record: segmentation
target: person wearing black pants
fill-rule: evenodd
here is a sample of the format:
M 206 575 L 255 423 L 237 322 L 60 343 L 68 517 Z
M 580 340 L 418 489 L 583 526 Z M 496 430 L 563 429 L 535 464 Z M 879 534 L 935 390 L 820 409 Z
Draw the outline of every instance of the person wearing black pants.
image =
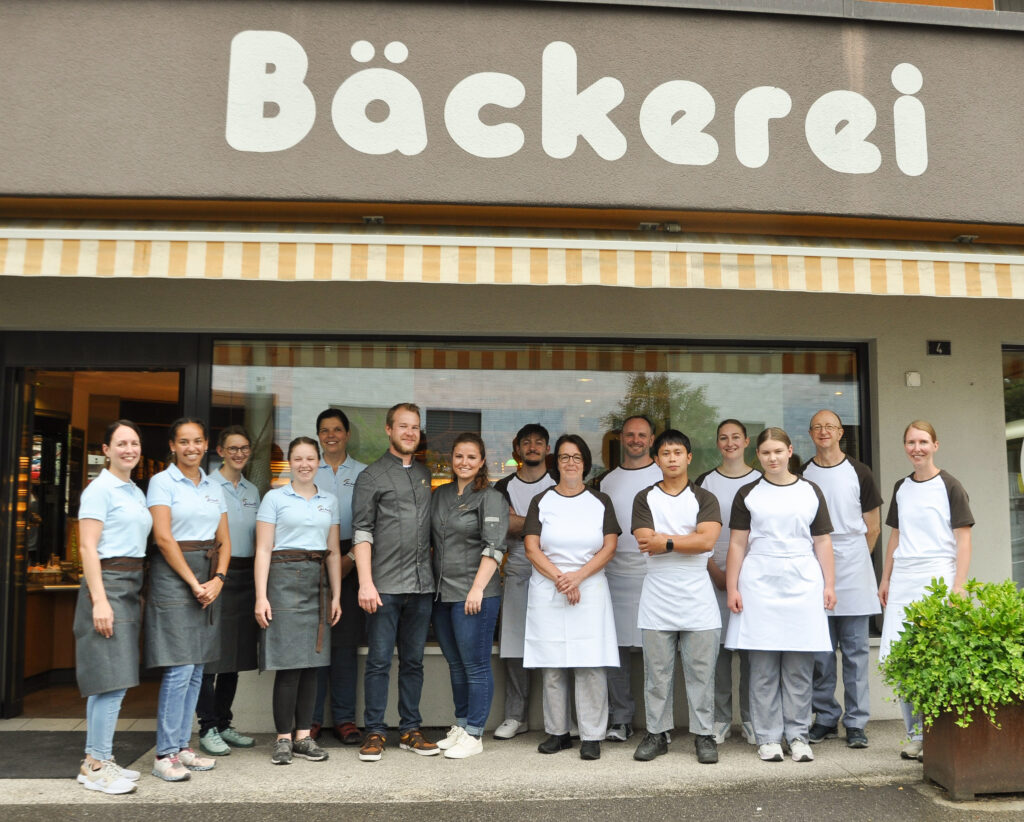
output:
M 232 545 L 232 555 L 221 598 L 221 659 L 205 666 L 196 709 L 199 722 L 200 748 L 211 756 L 229 756 L 232 747 L 251 748 L 255 743 L 252 737 L 244 735 L 231 726 L 233 716 L 231 710 L 238 683 L 238 671 L 256 669 L 257 628 L 253 615 L 255 604 L 253 561 L 256 515 L 260 500 L 258 488 L 242 475 L 251 455 L 251 442 L 248 434 L 241 426 L 233 425 L 223 430 L 218 439 L 217 452 L 224 463 L 210 478 L 221 485 L 227 506 L 227 516 Z
M 291 483 L 268 492 L 259 508 L 254 573 L 256 597 L 255 616 L 260 627 L 259 670 L 276 670 L 273 697 L 273 711 L 277 736 L 271 761 L 279 765 L 290 764 L 294 755 L 316 762 L 329 758 L 310 735 L 318 669 L 330 664 L 329 626 L 337 623 L 341 615 L 340 595 L 339 506 L 336 496 L 320 490 L 313 480 L 321 458 L 317 441 L 301 436 L 290 443 L 288 454 Z M 329 579 L 329 600 L 324 578 Z

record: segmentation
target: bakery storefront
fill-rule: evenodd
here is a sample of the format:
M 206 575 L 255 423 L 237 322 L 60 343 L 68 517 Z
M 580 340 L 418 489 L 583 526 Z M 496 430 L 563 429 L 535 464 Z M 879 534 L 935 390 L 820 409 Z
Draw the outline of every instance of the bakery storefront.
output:
M 813 454 L 806 423 L 819 407 L 835 408 L 845 421 L 848 451 L 873 466 L 885 496 L 907 469 L 900 436 L 911 418 L 931 419 L 943 443 L 939 459 L 969 490 L 977 519 L 973 576 L 1024 581 L 1021 469 L 1024 369 L 1024 230 L 1019 221 L 1022 113 L 1015 107 L 1021 32 L 827 17 L 576 3 L 208 3 L 188 5 L 64 2 L 6 4 L 0 34 L 4 111 L 0 123 L 0 545 L 0 713 L 9 718 L 74 680 L 70 611 L 77 568 L 77 496 L 101 466 L 99 444 L 106 422 L 125 415 L 144 431 L 140 486 L 165 465 L 167 423 L 182 413 L 209 419 L 213 431 L 243 423 L 255 437 L 251 479 L 264 490 L 288 479 L 282 451 L 326 406 L 342 406 L 354 423 L 350 452 L 368 462 L 384 451 L 383 412 L 396 401 L 415 401 L 425 410 L 426 460 L 439 482 L 453 434 L 470 429 L 484 436 L 493 478 L 515 470 L 510 439 L 526 421 L 584 435 L 602 466 L 617 464 L 617 423 L 638 410 L 691 433 L 697 470 L 715 465 L 714 429 L 722 417 L 787 428 L 802 458 Z M 269 677 L 245 676 L 235 715 L 251 730 L 269 730 Z M 426 723 L 442 724 L 450 711 L 443 659 L 429 656 Z M 880 685 L 872 691 L 876 717 L 893 714 Z

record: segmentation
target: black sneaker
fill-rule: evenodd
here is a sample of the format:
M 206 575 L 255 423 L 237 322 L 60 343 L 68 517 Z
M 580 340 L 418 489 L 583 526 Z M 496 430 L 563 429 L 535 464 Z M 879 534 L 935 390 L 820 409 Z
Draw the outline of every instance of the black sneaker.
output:
M 572 742 L 569 734 L 564 734 L 560 735 L 550 735 L 538 745 L 538 752 L 545 754 L 554 754 L 564 750 L 572 748 Z
M 292 749 L 295 756 L 299 756 L 311 761 L 322 761 L 328 759 L 328 753 L 319 747 L 316 742 L 310 737 L 305 737 L 295 741 Z
M 849 748 L 863 749 L 868 747 L 868 739 L 864 730 L 857 728 L 846 728 L 846 743 Z
M 818 723 L 814 723 L 811 728 L 808 735 L 809 743 L 816 744 L 828 739 L 835 739 L 838 735 L 837 726 L 828 726 Z
M 665 733 L 647 733 L 634 752 L 633 758 L 638 761 L 650 761 L 659 756 L 666 754 L 668 749 L 668 743 Z
M 601 755 L 601 746 L 599 741 L 593 740 L 585 740 L 581 741 L 580 754 L 581 759 L 590 761 L 599 759 Z
M 719 761 L 719 757 L 716 743 L 714 737 L 710 735 L 697 735 L 695 739 L 695 745 L 697 761 L 701 764 L 714 764 Z

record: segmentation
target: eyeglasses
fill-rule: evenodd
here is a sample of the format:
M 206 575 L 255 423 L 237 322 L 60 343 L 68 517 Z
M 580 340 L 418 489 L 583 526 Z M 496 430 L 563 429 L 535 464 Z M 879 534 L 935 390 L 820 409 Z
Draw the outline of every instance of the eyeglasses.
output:
M 574 463 L 575 464 L 581 464 L 584 462 L 582 455 L 578 454 L 568 455 L 570 454 L 561 454 L 557 456 L 557 461 L 562 464 Z
M 813 433 L 820 433 L 824 431 L 833 432 L 840 430 L 841 426 L 830 424 L 818 424 L 810 426 L 810 431 Z
M 229 446 L 225 448 L 227 453 L 233 456 L 242 455 L 248 455 L 251 451 L 251 446 Z

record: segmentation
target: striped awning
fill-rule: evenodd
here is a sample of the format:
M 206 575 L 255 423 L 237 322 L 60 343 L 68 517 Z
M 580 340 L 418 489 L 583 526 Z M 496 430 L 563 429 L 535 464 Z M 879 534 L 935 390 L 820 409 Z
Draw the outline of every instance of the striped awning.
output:
M 598 285 L 643 288 L 749 289 L 839 294 L 903 295 L 1024 299 L 1024 249 L 1013 247 L 810 240 L 789 238 L 665 233 L 574 231 L 538 231 L 246 224 L 187 224 L 12 221 L 0 224 L 0 275 L 34 277 L 167 278 L 219 280 L 391 282 L 534 285 Z

